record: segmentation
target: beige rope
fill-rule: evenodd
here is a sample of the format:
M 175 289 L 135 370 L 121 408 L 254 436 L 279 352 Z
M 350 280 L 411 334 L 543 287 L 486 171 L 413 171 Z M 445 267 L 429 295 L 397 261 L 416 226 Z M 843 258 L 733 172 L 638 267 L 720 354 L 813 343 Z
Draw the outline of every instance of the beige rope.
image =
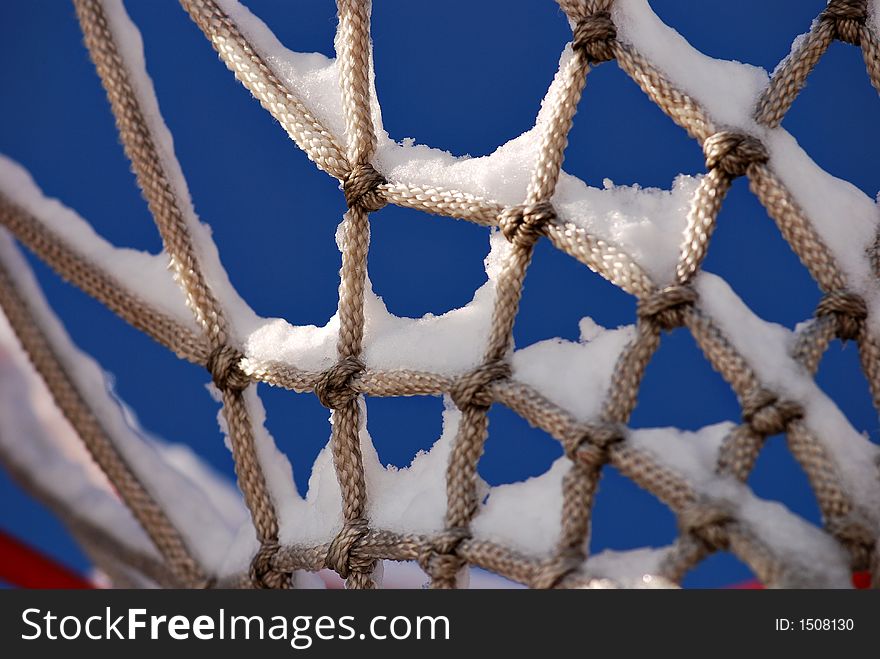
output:
M 75 0 L 86 41 L 113 108 L 120 135 L 203 337 L 156 310 L 79 253 L 37 218 L 0 196 L 0 220 L 13 234 L 66 278 L 184 358 L 205 366 L 222 394 L 239 483 L 253 517 L 261 545 L 248 574 L 230 577 L 218 585 L 287 587 L 293 570 L 334 569 L 353 587 L 370 589 L 376 560 L 417 560 L 437 587 L 454 587 L 460 569 L 475 565 L 536 588 L 601 586 L 591 571 L 586 546 L 594 496 L 603 465 L 609 464 L 661 499 L 678 517 L 681 535 L 665 554 L 658 574 L 676 582 L 712 551 L 733 550 L 769 585 L 810 585 L 815 571 L 807 555 L 781 556 L 726 500 L 706 498 L 687 479 L 632 443 L 626 425 L 638 400 L 641 381 L 665 331 L 685 326 L 709 361 L 738 394 L 743 419 L 723 441 L 715 471 L 745 483 L 767 436 L 783 433 L 815 490 L 826 528 L 850 553 L 853 569 L 869 569 L 878 583 L 877 530 L 855 499 L 830 452 L 806 423 L 801 405 L 768 388 L 705 309 L 691 285 L 707 254 L 723 200 L 734 178 L 747 175 L 752 190 L 825 294 L 813 319 L 799 330 L 790 350 L 807 375 L 812 375 L 833 338 L 856 341 L 876 405 L 880 408 L 880 342 L 868 332 L 867 309 L 810 220 L 775 171 L 765 144 L 756 136 L 715 125 L 707 111 L 631 45 L 617 41 L 611 0 L 557 0 L 572 23 L 572 57 L 564 58 L 539 126 L 538 149 L 523 204 L 510 207 L 463 192 L 422 184 L 388 181 L 369 164 L 378 145 L 372 118 L 369 1 L 340 0 L 337 47 L 345 136 L 333 136 L 292 89 L 288 89 L 235 23 L 213 0 L 180 0 L 226 64 L 318 166 L 341 181 L 347 205 L 342 232 L 337 360 L 328 370 L 313 372 L 247 355 L 231 344 L 223 308 L 206 282 L 179 195 L 158 154 L 155 141 L 99 0 Z M 558 214 L 552 202 L 573 120 L 590 67 L 612 58 L 667 115 L 702 145 L 708 170 L 694 193 L 672 286 L 659 287 L 626 251 Z M 389 203 L 499 228 L 510 244 L 496 282 L 492 323 L 481 363 L 455 376 L 405 370 L 379 371 L 363 363 L 364 299 L 370 213 Z M 542 237 L 638 299 L 636 334 L 619 356 L 599 416 L 584 423 L 512 375 L 508 359 L 523 284 L 536 242 Z M 360 446 L 360 395 L 389 396 L 435 395 L 447 393 L 462 413 L 446 473 L 447 506 L 444 529 L 432 535 L 401 534 L 372 527 L 365 514 L 368 495 Z M 312 392 L 333 413 L 332 452 L 342 495 L 343 525 L 332 540 L 312 546 L 279 546 L 276 512 L 259 462 L 243 390 L 257 380 L 298 392 Z M 478 512 L 476 473 L 488 429 L 487 410 L 497 401 L 560 441 L 571 463 L 563 480 L 560 534 L 553 553 L 529 557 L 473 535 L 471 523 Z M 4 309 L 63 410 L 127 492 L 124 497 L 182 583 L 201 585 L 174 530 L 108 445 L 110 441 L 91 420 L 82 400 L 19 302 L 7 276 L 0 290 Z M 778 126 L 814 66 L 835 38 L 861 47 L 871 82 L 880 91 L 880 48 L 863 0 L 832 0 L 797 48 L 778 69 L 757 103 L 754 119 L 766 129 Z M 869 254 L 880 277 L 880 238 Z
M 208 364 L 216 361 L 215 355 L 230 349 L 227 323 L 223 310 L 205 280 L 180 199 L 157 149 L 154 135 L 141 107 L 142 103 L 130 78 L 130 73 L 120 53 L 100 0 L 73 0 L 88 49 L 109 99 L 122 142 L 161 236 L 179 284 L 196 319 L 203 328 L 212 351 Z M 253 431 L 242 393 L 245 382 L 239 381 L 237 386 L 222 386 L 234 380 L 211 373 L 215 382 L 220 387 L 239 484 L 252 515 L 258 538 L 263 546 L 277 547 L 278 521 L 257 456 Z M 288 582 L 287 575 L 263 574 L 255 567 L 253 577 L 256 585 L 282 586 Z
M 203 277 L 191 239 L 181 203 L 160 158 L 153 134 L 144 115 L 126 64 L 119 52 L 100 0 L 73 0 L 88 49 L 109 99 L 123 145 L 162 237 L 164 245 L 182 289 L 187 294 L 187 302 L 214 346 L 225 342 L 227 329 L 218 304 Z
M 0 262 L 0 307 L 32 364 L 44 381 L 56 404 L 79 436 L 88 451 L 150 538 L 180 582 L 189 585 L 203 583 L 204 576 L 200 567 L 189 551 L 180 535 L 164 512 L 116 448 L 116 443 L 80 393 L 78 387 L 52 345 L 5 263 Z
M 237 27 L 213 0 L 181 0 L 181 4 L 209 40 L 222 59 L 240 82 L 251 91 L 265 109 L 276 118 L 296 143 L 318 167 L 337 178 L 343 179 L 349 168 L 341 147 L 323 126 L 283 84 L 262 58 L 256 53 Z
M 376 138 L 372 123 L 369 81 L 371 62 L 371 46 L 369 32 L 369 3 L 352 0 L 338 0 L 339 24 L 337 45 L 341 88 L 348 143 L 346 154 L 351 167 L 344 180 L 343 188 L 349 209 L 344 217 L 338 311 L 340 327 L 337 345 L 338 360 L 316 389 L 320 402 L 333 410 L 332 444 L 334 464 L 343 499 L 343 526 L 327 551 L 329 564 L 345 578 L 348 588 L 375 588 L 372 576 L 375 561 L 355 561 L 352 554 L 369 529 L 365 514 L 367 494 L 359 436 L 361 420 L 358 396 L 350 384 L 352 378 L 365 369 L 360 359 L 364 329 L 364 295 L 369 234 L 368 214 L 383 207 L 385 202 L 377 188 L 385 182 L 369 163 L 376 146 Z
M 36 218 L 0 193 L 0 223 L 66 280 L 101 302 L 124 320 L 174 352 L 178 357 L 197 363 L 204 364 L 210 352 L 206 341 L 188 327 L 151 307 L 139 296 L 72 247 L 62 238 L 44 225 Z

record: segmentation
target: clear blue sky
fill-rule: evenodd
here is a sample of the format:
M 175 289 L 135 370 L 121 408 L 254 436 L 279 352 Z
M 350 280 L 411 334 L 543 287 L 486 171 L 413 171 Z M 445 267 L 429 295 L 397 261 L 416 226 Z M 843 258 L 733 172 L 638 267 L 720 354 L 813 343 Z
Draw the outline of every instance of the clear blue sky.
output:
M 125 4 L 144 36 L 148 67 L 200 216 L 211 225 L 233 283 L 257 312 L 302 324 L 323 324 L 334 313 L 339 260 L 333 234 L 345 205 L 334 180 L 316 169 L 220 63 L 208 43 L 173 0 L 129 0 Z M 376 80 L 385 126 L 395 139 L 406 137 L 459 154 L 484 155 L 530 127 L 570 31 L 553 1 L 449 0 L 437 3 L 379 0 L 373 10 Z M 161 245 L 117 140 L 108 104 L 84 48 L 71 4 L 57 0 L 0 3 L 0 119 L 0 151 L 26 165 L 45 192 L 72 207 L 115 244 L 156 251 Z M 114 374 L 119 394 L 133 406 L 146 430 L 191 445 L 216 468 L 231 475 L 231 459 L 222 442 L 203 370 L 181 362 L 35 262 L 39 279 L 75 341 Z M 564 168 L 596 187 L 607 177 L 618 183 L 669 188 L 676 174 L 705 171 L 701 151 L 611 62 L 592 71 L 572 132 Z M 397 315 L 440 313 L 466 303 L 485 278 L 486 229 L 390 206 L 374 216 L 369 271 L 376 291 Z M 876 154 L 880 152 L 879 99 L 868 82 L 859 50 L 836 42 L 819 65 L 783 124 L 822 167 L 876 196 Z M 790 327 L 811 315 L 820 293 L 741 179 L 727 198 L 705 268 L 723 276 L 758 315 Z M 772 69 L 825 4 L 822 0 L 651 0 L 656 13 L 705 53 Z M 519 346 L 555 336 L 577 339 L 577 321 L 586 314 L 609 328 L 634 321 L 634 300 L 543 242 L 529 272 L 515 337 Z M 694 428 L 739 416 L 735 396 L 704 360 L 685 329 L 667 335 L 647 375 L 632 426 Z M 609 469 L 601 484 L 594 521 L 592 550 L 666 544 L 675 536 L 675 518 L 653 498 Z M 491 433 L 479 471 L 493 485 L 543 472 L 561 452 L 556 442 L 497 405 L 491 412 Z M 383 461 L 402 466 L 439 436 L 441 403 L 438 398 L 368 400 L 370 430 Z M 291 458 L 300 489 L 306 485 L 311 462 L 328 438 L 327 413 L 314 398 L 262 387 L 270 431 Z M 290 49 L 331 54 L 336 11 L 331 1 L 246 0 Z M 87 564 L 59 524 L 0 473 L 0 525 L 79 569 Z M 877 440 L 878 427 L 854 346 L 832 345 L 817 378 L 855 426 Z M 819 513 L 804 476 L 778 436 L 771 439 L 750 482 L 759 495 L 781 501 L 816 522 Z M 748 570 L 730 555 L 717 555 L 689 575 L 686 585 L 713 586 L 749 578 Z M 545 291 L 565 280 L 567 299 L 556 299 Z

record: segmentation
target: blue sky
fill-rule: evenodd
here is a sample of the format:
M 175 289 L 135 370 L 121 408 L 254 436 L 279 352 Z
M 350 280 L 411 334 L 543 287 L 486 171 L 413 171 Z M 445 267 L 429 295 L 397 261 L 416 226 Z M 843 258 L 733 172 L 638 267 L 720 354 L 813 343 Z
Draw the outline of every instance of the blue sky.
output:
M 259 315 L 283 317 L 296 324 L 323 324 L 335 311 L 339 255 L 333 236 L 345 204 L 335 181 L 315 168 L 221 64 L 205 39 L 173 0 L 127 0 L 128 11 L 143 33 L 148 68 L 200 217 L 212 227 L 231 280 Z M 450 0 L 441 3 L 377 0 L 372 14 L 376 81 L 385 127 L 396 140 L 406 137 L 459 154 L 484 155 L 530 127 L 571 31 L 552 1 Z M 0 2 L 0 89 L 0 151 L 27 166 L 46 193 L 73 207 L 114 244 L 156 251 L 161 244 L 118 142 L 108 105 L 81 40 L 71 4 L 57 0 Z M 231 458 L 224 447 L 203 370 L 181 362 L 32 260 L 48 297 L 76 342 L 115 376 L 118 392 L 136 411 L 145 429 L 168 439 L 188 443 L 220 471 L 231 474 Z M 565 169 L 596 187 L 607 177 L 616 183 L 669 188 L 676 174 L 705 171 L 700 147 L 663 115 L 612 62 L 591 72 L 566 153 Z M 486 229 L 390 206 L 373 217 L 370 264 L 373 287 L 396 315 L 438 314 L 468 302 L 485 277 Z M 822 167 L 875 197 L 880 101 L 868 81 L 859 50 L 835 42 L 782 123 Z M 726 202 L 704 267 L 724 277 L 759 316 L 791 327 L 812 314 L 820 292 L 742 180 L 736 182 Z M 823 0 L 650 0 L 656 13 L 704 53 L 773 69 L 824 5 Z M 529 272 L 515 338 L 519 346 L 555 336 L 578 339 L 578 320 L 585 315 L 610 328 L 634 321 L 634 300 L 543 241 Z M 689 429 L 739 417 L 735 395 L 704 360 L 685 329 L 666 336 L 649 370 L 631 424 L 636 427 L 673 426 Z M 657 500 L 609 469 L 602 482 L 594 518 L 592 550 L 666 544 L 675 536 L 675 519 Z M 382 461 L 402 466 L 439 437 L 442 403 L 438 398 L 368 400 L 369 427 Z M 491 433 L 479 471 L 493 485 L 543 472 L 561 453 L 555 441 L 497 405 L 491 412 Z M 298 485 L 304 489 L 312 461 L 328 438 L 327 413 L 314 398 L 262 387 L 270 431 L 292 460 Z M 331 54 L 336 10 L 330 1 L 246 0 L 290 49 Z M 80 570 L 87 563 L 55 520 L 0 473 L 0 525 Z M 855 426 L 878 440 L 878 427 L 854 346 L 833 344 L 817 378 Z M 750 483 L 760 496 L 779 500 L 814 522 L 819 512 L 802 472 L 777 436 L 769 441 Z M 732 556 L 718 554 L 688 576 L 686 585 L 714 586 L 749 578 L 749 571 Z M 565 298 L 549 293 L 564 280 Z

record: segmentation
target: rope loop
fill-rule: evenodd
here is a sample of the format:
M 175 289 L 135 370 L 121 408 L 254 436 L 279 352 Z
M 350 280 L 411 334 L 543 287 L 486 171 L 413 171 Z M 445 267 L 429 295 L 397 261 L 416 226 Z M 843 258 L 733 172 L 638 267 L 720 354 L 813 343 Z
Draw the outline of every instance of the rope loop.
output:
M 494 360 L 482 364 L 468 373 L 459 377 L 450 390 L 449 394 L 456 406 L 461 410 L 468 408 L 479 408 L 488 409 L 495 400 L 487 387 L 493 382 L 511 377 L 511 370 L 509 364 L 502 360 Z
M 860 334 L 867 316 L 867 305 L 861 297 L 855 294 L 844 291 L 835 291 L 825 294 L 819 303 L 815 312 L 816 317 L 829 316 L 834 317 L 837 323 L 837 336 L 843 341 L 856 340 Z
M 691 287 L 683 285 L 672 285 L 638 301 L 637 312 L 639 318 L 654 324 L 663 330 L 670 331 L 684 324 L 684 313 L 686 308 L 692 306 L 698 298 L 697 294 Z
M 435 535 L 420 551 L 417 559 L 420 566 L 431 578 L 449 581 L 453 580 L 466 562 L 455 553 L 462 542 L 470 537 L 470 532 L 464 527 L 451 527 Z
M 724 526 L 734 520 L 732 512 L 725 507 L 712 503 L 695 502 L 681 510 L 678 515 L 679 528 L 682 534 L 691 534 L 699 538 L 711 549 L 715 551 L 725 550 L 729 542 Z
M 210 373 L 214 384 L 221 391 L 229 391 L 234 392 L 243 391 L 250 383 L 250 379 L 241 369 L 239 365 L 243 355 L 239 350 L 225 344 L 216 348 L 210 355 L 206 363 L 206 368 Z
M 269 542 L 262 545 L 252 560 L 250 568 L 250 578 L 254 587 L 260 589 L 286 589 L 290 587 L 290 573 L 276 569 L 273 564 L 274 559 L 279 551 L 279 546 L 277 542 Z
M 774 393 L 766 389 L 760 387 L 746 394 L 742 403 L 742 417 L 754 431 L 763 436 L 771 436 L 785 432 L 790 422 L 803 417 L 804 413 L 801 405 L 793 401 L 781 399 Z
M 867 4 L 865 0 L 830 0 L 826 8 L 820 15 L 820 20 L 833 25 L 834 38 L 860 47 L 861 41 L 861 27 L 865 25 L 867 17 Z
M 388 203 L 378 187 L 388 182 L 385 178 L 368 163 L 355 164 L 343 183 L 343 190 L 348 208 L 358 207 L 368 212 L 378 211 Z
M 583 551 L 569 546 L 541 563 L 532 576 L 529 586 L 534 589 L 551 589 L 557 586 L 566 576 L 580 568 L 584 561 Z
M 512 244 L 525 248 L 531 248 L 545 232 L 546 225 L 556 219 L 556 213 L 551 203 L 547 201 L 537 203 L 515 206 L 507 208 L 499 215 L 499 225 L 504 236 Z
M 718 169 L 733 178 L 745 175 L 751 165 L 767 163 L 769 159 L 769 154 L 761 141 L 750 135 L 733 131 L 721 131 L 709 136 L 702 145 L 708 169 Z
M 608 461 L 608 451 L 612 445 L 624 441 L 625 437 L 623 428 L 619 424 L 607 423 L 585 424 L 574 429 L 565 445 L 567 457 L 573 462 L 579 463 L 591 468 L 599 468 Z
M 314 392 L 322 405 L 329 409 L 337 409 L 343 407 L 357 397 L 358 393 L 351 385 L 352 380 L 366 369 L 363 362 L 356 357 L 350 356 L 342 359 L 322 373 L 321 377 L 315 385 Z
M 597 64 L 614 59 L 614 45 L 618 34 L 609 12 L 605 11 L 597 11 L 581 19 L 576 25 L 573 31 L 572 49 L 584 52 L 590 64 Z
M 353 572 L 369 572 L 375 563 L 375 559 L 356 556 L 355 549 L 368 532 L 369 528 L 367 520 L 363 518 L 357 518 L 346 522 L 341 530 L 331 542 L 326 555 L 326 565 L 345 579 Z

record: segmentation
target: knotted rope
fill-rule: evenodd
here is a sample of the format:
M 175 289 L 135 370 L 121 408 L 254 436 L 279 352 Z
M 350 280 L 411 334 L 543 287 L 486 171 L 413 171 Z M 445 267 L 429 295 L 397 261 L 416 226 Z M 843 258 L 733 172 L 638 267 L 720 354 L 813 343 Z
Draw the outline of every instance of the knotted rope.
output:
M 640 318 L 664 330 L 670 331 L 684 324 L 684 313 L 686 309 L 694 304 L 697 299 L 697 294 L 692 288 L 685 286 L 671 286 L 661 290 L 646 298 L 639 300 L 637 308 L 637 313 Z
M 698 302 L 691 284 L 703 261 L 722 201 L 734 178 L 743 176 L 826 294 L 795 356 L 813 372 L 831 337 L 857 341 L 875 401 L 880 402 L 880 348 L 868 329 L 866 305 L 797 201 L 773 170 L 769 152 L 759 138 L 733 129 L 720 131 L 700 104 L 677 87 L 631 44 L 618 42 L 609 0 L 559 0 L 573 24 L 572 45 L 576 56 L 565 59 L 537 128 L 539 148 L 523 204 L 507 208 L 476 196 L 423 183 L 389 182 L 371 166 L 377 143 L 372 116 L 368 2 L 339 0 L 338 65 L 346 133 L 345 149 L 271 67 L 214 0 L 180 0 L 228 65 L 317 165 L 340 180 L 349 210 L 343 230 L 337 362 L 321 374 L 297 373 L 292 365 L 255 364 L 231 346 L 224 308 L 202 273 L 201 253 L 192 242 L 189 203 L 156 146 L 152 118 L 141 111 L 140 90 L 129 81 L 129 63 L 117 47 L 101 0 L 75 0 L 86 41 L 110 99 L 123 142 L 193 315 L 198 332 L 116 286 L 112 277 L 70 243 L 5 198 L 0 200 L 0 221 L 59 272 L 185 358 L 206 366 L 223 399 L 238 476 L 261 545 L 248 571 L 252 586 L 288 588 L 293 569 L 331 567 L 356 587 L 373 587 L 372 568 L 379 558 L 416 559 L 438 586 L 451 587 L 466 564 L 479 565 L 537 587 L 563 586 L 574 573 L 589 574 L 586 544 L 593 498 L 602 466 L 607 462 L 661 497 L 677 512 L 684 541 L 676 544 L 676 579 L 709 552 L 729 548 L 772 579 L 785 572 L 768 568 L 767 547 L 754 548 L 741 539 L 754 531 L 727 502 L 699 498 L 688 481 L 627 440 L 627 425 L 644 373 L 664 331 L 686 325 L 709 360 L 740 396 L 743 421 L 724 442 L 718 472 L 745 481 L 763 437 L 787 431 L 792 452 L 804 468 L 818 497 L 828 532 L 851 551 L 853 566 L 878 565 L 875 532 L 834 459 L 832 444 L 819 442 L 800 403 L 771 392 Z M 559 219 L 552 205 L 568 136 L 590 65 L 614 58 L 660 108 L 702 144 L 708 170 L 694 194 L 674 284 L 661 290 L 625 250 L 577 224 Z M 458 377 L 428 373 L 365 371 L 363 366 L 364 294 L 369 236 L 368 215 L 389 203 L 499 227 L 511 246 L 496 283 L 496 304 L 482 364 Z M 640 299 L 634 339 L 621 353 L 599 415 L 588 424 L 578 420 L 536 390 L 514 380 L 509 364 L 513 326 L 528 265 L 541 236 Z M 448 467 L 446 530 L 429 537 L 370 529 L 365 513 L 367 492 L 360 449 L 360 413 L 354 381 L 362 390 L 382 395 L 447 392 L 462 414 Z M 343 499 L 343 527 L 327 546 L 279 548 L 277 515 L 263 476 L 244 390 L 257 380 L 313 391 L 333 415 L 333 457 Z M 488 431 L 486 413 L 497 397 L 561 441 L 571 463 L 564 478 L 561 533 L 552 556 L 529 557 L 473 536 L 469 525 L 478 508 L 477 467 Z M 55 398 L 183 584 L 202 586 L 217 582 L 197 565 L 168 519 L 112 449 L 111 440 L 53 352 L 53 347 L 11 285 L 5 285 L 0 303 Z M 831 0 L 808 35 L 778 69 L 756 105 L 755 120 L 763 129 L 778 126 L 814 65 L 834 38 L 861 46 L 873 85 L 880 89 L 880 48 L 863 0 Z
M 704 141 L 703 146 L 707 167 L 711 169 L 718 169 L 730 177 L 735 178 L 746 174 L 750 166 L 768 162 L 769 154 L 761 141 L 754 137 L 741 133 L 730 131 L 722 131 L 713 134 Z
M 349 208 L 359 207 L 368 212 L 378 211 L 388 203 L 379 189 L 381 185 L 386 184 L 386 179 L 368 163 L 361 163 L 355 165 L 343 183 L 343 190 L 346 201 Z
M 830 0 L 826 8 L 820 15 L 819 20 L 828 23 L 833 26 L 834 38 L 857 46 L 861 46 L 861 29 L 867 18 L 867 7 L 864 0 Z
M 609 12 L 605 11 L 598 11 L 585 17 L 577 22 L 573 32 L 572 49 L 580 50 L 585 53 L 590 64 L 597 64 L 614 59 L 614 43 L 618 34 Z
M 215 349 L 210 355 L 207 361 L 206 366 L 216 387 L 222 391 L 243 391 L 250 384 L 250 380 L 240 367 L 240 362 L 243 357 L 242 353 L 230 346 L 224 344 Z
M 842 341 L 857 340 L 861 332 L 867 317 L 867 306 L 860 296 L 844 291 L 835 291 L 826 294 L 821 300 L 815 312 L 816 317 L 830 316 L 835 319 L 837 327 L 837 335 Z
M 323 373 L 314 387 L 314 392 L 320 403 L 325 407 L 331 409 L 339 409 L 356 398 L 358 394 L 351 384 L 353 379 L 364 371 L 365 367 L 360 358 L 349 356 L 341 359 Z

